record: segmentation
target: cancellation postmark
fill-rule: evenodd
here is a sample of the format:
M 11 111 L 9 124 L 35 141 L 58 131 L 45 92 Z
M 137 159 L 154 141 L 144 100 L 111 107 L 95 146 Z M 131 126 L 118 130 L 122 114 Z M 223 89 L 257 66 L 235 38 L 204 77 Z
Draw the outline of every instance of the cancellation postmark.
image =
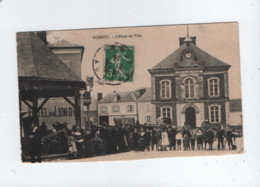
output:
M 116 85 L 120 85 L 121 83 L 128 82 L 133 82 L 134 66 L 134 46 L 124 45 L 120 43 L 116 42 L 118 43 L 110 44 L 106 44 L 102 47 L 98 48 L 95 53 L 92 61 L 92 65 L 94 73 L 97 78 L 99 83 L 101 84 Z

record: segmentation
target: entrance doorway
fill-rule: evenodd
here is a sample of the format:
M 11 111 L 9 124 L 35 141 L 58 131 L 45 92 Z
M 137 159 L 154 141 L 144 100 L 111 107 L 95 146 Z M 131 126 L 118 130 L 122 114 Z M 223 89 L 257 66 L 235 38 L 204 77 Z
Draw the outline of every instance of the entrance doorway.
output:
M 192 107 L 188 107 L 187 109 L 186 107 L 185 114 L 185 118 L 186 124 L 190 126 L 192 130 L 193 129 L 196 128 L 196 113 L 194 108 Z

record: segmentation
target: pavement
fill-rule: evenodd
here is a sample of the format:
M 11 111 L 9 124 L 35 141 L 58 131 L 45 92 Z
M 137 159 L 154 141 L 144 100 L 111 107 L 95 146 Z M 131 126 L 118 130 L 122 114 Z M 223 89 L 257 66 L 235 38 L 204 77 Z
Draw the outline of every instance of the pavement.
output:
M 229 150 L 227 144 L 225 150 L 217 150 L 217 141 L 214 142 L 213 146 L 213 150 L 190 150 L 186 151 L 182 150 L 162 151 L 155 151 L 157 150 L 151 151 L 138 152 L 132 151 L 128 152 L 109 155 L 99 156 L 87 158 L 78 159 L 70 160 L 59 159 L 49 160 L 43 161 L 46 162 L 84 162 L 105 161 L 114 161 L 131 160 L 150 159 L 159 158 L 180 157 L 201 156 L 218 156 L 236 154 L 241 154 L 244 152 L 243 145 L 243 138 L 236 138 L 236 140 L 237 150 Z

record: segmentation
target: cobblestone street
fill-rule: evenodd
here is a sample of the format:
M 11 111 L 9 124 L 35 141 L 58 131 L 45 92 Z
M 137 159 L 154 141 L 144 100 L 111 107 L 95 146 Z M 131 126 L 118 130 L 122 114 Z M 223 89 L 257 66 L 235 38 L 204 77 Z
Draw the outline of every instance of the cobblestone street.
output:
M 218 156 L 235 154 L 239 154 L 243 153 L 243 138 L 237 138 L 236 140 L 237 150 L 229 150 L 227 144 L 225 150 L 217 150 L 217 141 L 214 142 L 213 146 L 213 150 L 190 150 L 186 151 L 182 150 L 166 151 L 156 151 L 134 152 L 134 151 L 116 154 L 109 155 L 99 156 L 88 158 L 69 160 L 54 160 L 52 161 L 59 162 L 83 162 L 104 161 L 115 161 L 128 160 L 149 159 L 160 158 L 179 157 L 200 156 Z M 45 162 L 53 162 L 49 160 Z

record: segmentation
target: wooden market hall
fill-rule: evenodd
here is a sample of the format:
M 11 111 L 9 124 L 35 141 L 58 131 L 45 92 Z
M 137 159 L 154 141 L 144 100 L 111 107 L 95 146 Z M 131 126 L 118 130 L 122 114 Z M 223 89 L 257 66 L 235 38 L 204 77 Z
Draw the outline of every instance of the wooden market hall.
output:
M 21 107 L 22 103 L 26 104 L 32 112 L 30 122 L 39 125 L 38 113 L 50 98 L 58 98 L 56 97 L 64 98 L 69 104 L 73 106 L 75 113 L 75 124 L 80 126 L 81 122 L 80 105 L 80 90 L 86 89 L 86 83 L 68 67 L 47 47 L 47 43 L 39 37 L 38 33 L 30 32 L 31 33 L 17 33 L 17 41 L 18 63 L 19 94 L 20 114 L 21 136 L 22 138 L 24 135 L 23 116 L 27 111 L 22 111 Z M 73 97 L 74 101 L 67 97 Z M 45 40 L 46 38 L 46 32 L 45 34 Z

